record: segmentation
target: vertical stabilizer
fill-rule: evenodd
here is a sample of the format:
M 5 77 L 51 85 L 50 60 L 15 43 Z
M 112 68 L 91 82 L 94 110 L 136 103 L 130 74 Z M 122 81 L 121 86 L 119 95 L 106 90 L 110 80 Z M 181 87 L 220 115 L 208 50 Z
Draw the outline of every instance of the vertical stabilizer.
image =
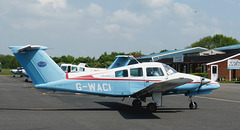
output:
M 53 60 L 47 55 L 45 51 L 47 48 L 48 47 L 40 46 L 36 46 L 29 45 L 25 46 L 13 46 L 9 47 L 19 62 L 24 68 L 31 79 L 35 85 L 40 84 L 42 84 L 54 81 L 65 79 L 66 75 L 65 74 Z

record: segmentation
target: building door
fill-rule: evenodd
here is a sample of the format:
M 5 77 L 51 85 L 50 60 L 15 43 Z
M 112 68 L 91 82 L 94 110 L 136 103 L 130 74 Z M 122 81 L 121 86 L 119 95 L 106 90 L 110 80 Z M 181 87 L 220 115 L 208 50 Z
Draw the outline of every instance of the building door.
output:
M 218 77 L 218 65 L 211 65 L 211 80 L 216 81 L 217 81 Z
M 233 77 L 231 78 L 236 79 L 237 78 L 236 75 L 236 70 L 234 68 L 233 73 Z

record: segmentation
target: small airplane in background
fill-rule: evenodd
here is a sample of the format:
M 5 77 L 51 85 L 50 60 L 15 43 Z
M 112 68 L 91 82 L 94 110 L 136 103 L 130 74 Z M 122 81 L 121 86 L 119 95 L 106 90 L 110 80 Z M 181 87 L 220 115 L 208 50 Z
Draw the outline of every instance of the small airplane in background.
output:
M 105 70 L 107 69 L 99 68 L 95 68 L 85 67 L 86 64 L 84 63 L 80 63 L 79 65 L 67 64 L 60 64 L 59 67 L 66 73 L 70 73 L 85 72 L 89 72 L 100 71 Z M 13 77 L 17 76 L 15 75 L 20 75 L 20 77 L 24 77 L 22 76 L 26 77 L 25 82 L 28 82 L 29 81 L 29 77 L 25 70 L 24 71 L 23 67 L 19 67 L 16 69 L 11 69 L 10 71 L 14 74 Z
M 17 76 L 15 75 L 20 75 L 20 77 L 22 77 L 26 75 L 27 77 L 26 71 L 22 68 L 24 67 L 17 67 L 17 69 L 11 69 L 10 72 L 12 72 L 14 74 L 13 77 Z
M 158 106 L 162 106 L 162 99 L 163 95 L 181 94 L 185 94 L 185 96 L 189 96 L 190 101 L 189 108 L 192 109 L 197 109 L 197 103 L 193 101 L 192 96 L 203 94 L 208 94 L 221 86 L 218 83 L 205 78 L 188 74 L 179 73 L 168 65 L 162 63 L 154 62 L 140 63 L 129 65 L 129 56 L 118 57 L 108 69 L 104 71 L 96 71 L 88 73 L 66 73 L 61 69 L 58 66 L 46 53 L 47 47 L 28 45 L 26 46 L 13 46 L 9 47 L 20 63 L 24 67 L 36 88 L 43 89 L 47 89 L 55 91 L 65 91 L 77 93 L 82 93 L 105 96 L 135 98 L 132 103 L 132 106 L 137 109 L 142 108 L 142 102 L 146 102 L 146 97 L 152 97 L 153 102 L 148 104 L 146 108 L 152 112 L 156 111 Z
M 24 77 L 22 76 L 26 77 L 25 82 L 26 82 L 30 81 L 28 80 L 29 76 L 28 75 L 24 69 L 23 67 L 17 67 L 17 69 L 11 69 L 10 71 L 14 74 L 13 77 L 17 76 L 15 75 L 20 75 L 20 77 Z
M 80 72 L 91 72 L 98 71 L 107 70 L 103 68 L 94 68 L 86 67 L 86 63 L 80 63 L 79 65 L 67 64 L 59 64 L 59 66 L 64 72 L 68 73 L 72 73 L 75 72 L 73 73 Z

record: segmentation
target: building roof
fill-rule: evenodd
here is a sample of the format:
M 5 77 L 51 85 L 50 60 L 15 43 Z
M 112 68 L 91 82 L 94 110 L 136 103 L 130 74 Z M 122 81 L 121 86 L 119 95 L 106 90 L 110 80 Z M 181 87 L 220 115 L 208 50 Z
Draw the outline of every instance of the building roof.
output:
M 200 52 L 200 56 L 203 55 L 201 56 L 208 55 L 212 55 L 221 54 L 225 54 L 225 52 L 218 50 L 211 49 L 206 51 Z
M 163 58 L 173 58 L 175 56 L 183 55 L 189 53 L 193 53 L 200 52 L 208 50 L 208 49 L 200 47 L 193 47 L 195 48 L 190 48 L 178 50 L 174 50 L 162 52 L 154 54 L 141 57 L 137 58 L 140 59 L 145 59 L 150 58 L 154 60 L 155 61 L 156 61 Z
M 240 53 L 237 53 L 237 54 L 227 57 L 223 59 L 212 61 L 214 62 L 207 63 L 207 65 L 215 64 L 221 62 L 222 62 L 235 57 L 240 55 Z
M 223 47 L 215 48 L 215 50 L 221 50 L 219 51 L 226 50 L 231 50 L 240 49 L 240 44 L 236 44 L 236 45 L 227 46 Z
M 224 59 L 226 59 L 233 56 L 235 57 L 236 55 L 240 55 L 240 53 L 231 53 L 227 54 L 219 54 L 215 55 L 203 56 L 196 56 L 184 57 L 184 62 L 180 62 L 183 63 L 199 63 L 201 64 L 206 63 L 208 66 L 208 64 L 223 60 Z M 162 62 L 168 64 L 172 64 L 173 62 L 173 58 L 168 58 L 166 59 L 162 59 L 158 60 L 158 62 Z

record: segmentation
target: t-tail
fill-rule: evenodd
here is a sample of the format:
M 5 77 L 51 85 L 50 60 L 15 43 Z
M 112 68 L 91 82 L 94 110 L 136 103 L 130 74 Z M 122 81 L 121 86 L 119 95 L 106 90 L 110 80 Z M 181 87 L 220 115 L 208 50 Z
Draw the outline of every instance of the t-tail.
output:
M 11 46 L 9 47 L 19 62 L 24 68 L 34 84 L 34 85 L 43 84 L 50 82 L 66 79 L 66 75 L 52 59 L 47 55 L 45 51 L 48 48 L 44 46 L 36 46 L 28 45 L 26 46 Z

